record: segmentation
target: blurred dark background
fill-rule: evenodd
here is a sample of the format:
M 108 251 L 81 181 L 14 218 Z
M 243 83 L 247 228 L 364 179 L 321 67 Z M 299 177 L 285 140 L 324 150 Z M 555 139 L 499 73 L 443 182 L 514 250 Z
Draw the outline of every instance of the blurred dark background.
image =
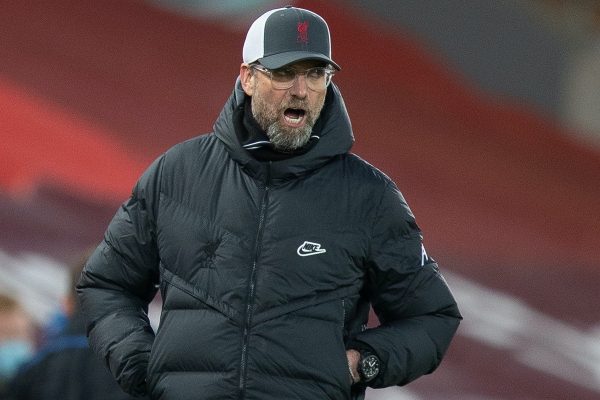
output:
M 99 241 L 112 216 L 146 166 L 172 144 L 210 130 L 238 75 L 244 36 L 251 22 L 266 10 L 289 3 L 321 13 L 331 27 L 334 58 L 343 68 L 333 79 L 343 93 L 357 139 L 353 151 L 375 164 L 398 183 L 423 229 L 428 253 L 438 260 L 466 318 L 440 370 L 404 388 L 369 391 L 367 399 L 439 400 L 596 399 L 600 396 L 600 84 L 600 2 L 547 0 L 437 0 L 227 1 L 177 0 L 58 0 L 46 1 L 0 2 L 0 293 L 10 293 L 24 305 L 41 331 L 54 322 L 68 289 L 69 265 Z

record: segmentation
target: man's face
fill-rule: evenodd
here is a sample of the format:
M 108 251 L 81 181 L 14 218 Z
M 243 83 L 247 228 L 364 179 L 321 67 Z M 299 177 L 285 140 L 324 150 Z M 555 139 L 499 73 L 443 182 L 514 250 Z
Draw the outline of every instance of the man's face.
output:
M 251 96 L 253 116 L 266 133 L 277 150 L 284 151 L 292 151 L 303 146 L 308 142 L 314 125 L 319 116 L 325 102 L 326 89 L 316 91 L 308 87 L 304 75 L 297 76 L 295 83 L 288 90 L 273 89 L 269 76 L 261 71 L 246 69 L 247 85 L 243 85 L 247 94 Z M 303 71 L 323 64 L 312 61 L 305 61 L 289 65 L 297 71 Z M 241 78 L 244 82 L 244 74 Z

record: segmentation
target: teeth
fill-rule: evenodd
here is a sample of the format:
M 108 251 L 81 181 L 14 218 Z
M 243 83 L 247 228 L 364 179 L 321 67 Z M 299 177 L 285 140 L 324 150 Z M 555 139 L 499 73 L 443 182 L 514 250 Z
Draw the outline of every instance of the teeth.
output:
M 286 116 L 285 115 L 285 119 L 290 122 L 293 123 L 297 123 L 301 121 L 302 117 L 293 118 Z

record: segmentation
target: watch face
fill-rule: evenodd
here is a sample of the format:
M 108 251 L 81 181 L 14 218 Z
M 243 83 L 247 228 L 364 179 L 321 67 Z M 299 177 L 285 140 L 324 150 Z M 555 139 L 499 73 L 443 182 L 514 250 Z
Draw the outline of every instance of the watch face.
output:
M 368 355 L 362 359 L 360 364 L 361 366 L 361 374 L 363 379 L 368 382 L 369 381 L 376 377 L 379 372 L 380 366 L 379 360 L 377 356 L 373 355 Z

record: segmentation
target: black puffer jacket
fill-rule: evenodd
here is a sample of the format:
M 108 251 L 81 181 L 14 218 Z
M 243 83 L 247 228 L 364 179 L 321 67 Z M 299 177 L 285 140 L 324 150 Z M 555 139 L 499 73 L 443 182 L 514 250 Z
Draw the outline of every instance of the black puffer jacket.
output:
M 351 388 L 345 350 L 349 344 L 372 348 L 383 362 L 383 371 L 370 385 L 376 387 L 404 384 L 437 368 L 461 319 L 454 300 L 434 262 L 425 256 L 418 226 L 398 189 L 384 174 L 349 152 L 353 142 L 351 126 L 339 91 L 331 84 L 321 118 L 321 140 L 309 152 L 282 161 L 260 162 L 239 146 L 232 120 L 233 111 L 245 98 L 238 84 L 217 121 L 213 133 L 178 144 L 153 163 L 136 185 L 131 198 L 120 208 L 106 232 L 104 241 L 88 261 L 78 288 L 82 305 L 89 320 L 89 336 L 93 349 L 102 356 L 121 385 L 131 393 L 150 391 L 152 398 L 169 400 L 212 399 L 282 400 L 348 399 L 360 397 L 365 388 Z M 160 324 L 155 338 L 144 311 L 158 284 L 164 301 Z M 368 296 L 382 324 L 379 328 L 364 330 L 368 315 Z

